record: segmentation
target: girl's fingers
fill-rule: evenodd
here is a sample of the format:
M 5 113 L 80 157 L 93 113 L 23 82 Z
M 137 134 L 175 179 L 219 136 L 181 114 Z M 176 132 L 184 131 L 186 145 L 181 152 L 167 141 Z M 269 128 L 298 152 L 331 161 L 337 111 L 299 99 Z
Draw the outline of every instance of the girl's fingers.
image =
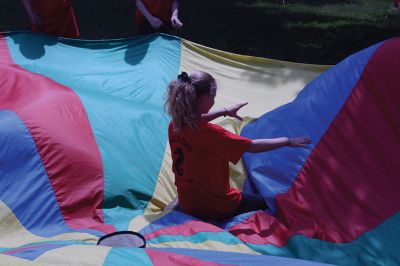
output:
M 246 103 L 241 103 L 239 109 L 248 104 L 248 102 L 244 102 Z
M 243 118 L 241 117 L 236 114 L 235 117 L 241 121 L 243 121 Z

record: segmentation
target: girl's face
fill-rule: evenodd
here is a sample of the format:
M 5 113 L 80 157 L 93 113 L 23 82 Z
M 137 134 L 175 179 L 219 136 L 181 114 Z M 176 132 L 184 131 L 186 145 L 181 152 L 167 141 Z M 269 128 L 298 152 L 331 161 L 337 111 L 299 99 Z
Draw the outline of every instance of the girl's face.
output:
M 214 81 L 211 83 L 210 92 L 209 94 L 205 94 L 200 97 L 199 105 L 201 114 L 204 114 L 209 112 L 209 111 L 213 106 L 215 102 L 215 99 L 217 90 L 217 86 L 215 81 Z

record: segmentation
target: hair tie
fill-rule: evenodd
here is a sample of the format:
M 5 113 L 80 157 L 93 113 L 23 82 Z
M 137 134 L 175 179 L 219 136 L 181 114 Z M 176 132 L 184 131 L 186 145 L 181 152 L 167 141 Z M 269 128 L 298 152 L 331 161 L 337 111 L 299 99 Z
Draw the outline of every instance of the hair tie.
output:
M 182 74 L 178 75 L 178 79 L 185 82 L 191 82 L 191 80 L 187 73 L 186 72 L 182 72 L 180 73 Z

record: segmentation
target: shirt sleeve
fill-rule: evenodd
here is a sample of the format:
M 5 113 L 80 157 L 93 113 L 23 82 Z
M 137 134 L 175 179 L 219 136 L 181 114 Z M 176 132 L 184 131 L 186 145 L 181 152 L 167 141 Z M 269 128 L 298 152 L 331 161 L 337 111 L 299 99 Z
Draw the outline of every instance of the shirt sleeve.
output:
M 199 126 L 198 137 L 200 141 L 207 149 L 221 157 L 223 159 L 231 162 L 236 164 L 249 147 L 251 143 L 251 139 L 246 138 L 232 133 L 217 125 L 209 123 L 204 123 Z

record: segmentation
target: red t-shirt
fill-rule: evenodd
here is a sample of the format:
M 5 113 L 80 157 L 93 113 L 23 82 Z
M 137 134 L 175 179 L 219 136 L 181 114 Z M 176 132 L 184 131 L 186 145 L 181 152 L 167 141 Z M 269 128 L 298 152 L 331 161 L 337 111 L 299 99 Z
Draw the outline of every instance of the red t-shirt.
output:
M 158 18 L 168 25 L 171 25 L 172 8 L 172 4 L 173 0 L 142 0 L 143 3 L 152 16 L 154 16 Z M 142 13 L 137 9 L 136 10 L 136 24 L 139 28 L 143 23 L 146 20 Z
M 34 24 L 31 26 L 31 30 L 35 32 L 42 32 L 53 35 L 64 37 L 69 37 L 73 38 L 79 36 L 79 32 L 78 28 L 73 11 L 72 7 L 69 0 L 35 0 L 33 7 L 35 12 L 39 15 L 42 20 L 43 24 L 41 28 Z
M 173 131 L 173 125 L 171 121 L 168 131 L 169 140 L 173 162 L 173 171 L 175 175 L 175 182 L 178 192 L 179 206 L 184 212 L 199 218 L 208 219 L 218 219 L 230 217 L 238 208 L 241 201 L 241 194 L 239 190 L 230 187 L 229 180 L 229 162 L 236 164 L 244 153 L 249 147 L 251 140 L 229 132 L 221 127 L 210 123 L 203 122 L 199 123 L 197 128 L 194 132 L 189 127 L 185 127 L 177 133 Z

